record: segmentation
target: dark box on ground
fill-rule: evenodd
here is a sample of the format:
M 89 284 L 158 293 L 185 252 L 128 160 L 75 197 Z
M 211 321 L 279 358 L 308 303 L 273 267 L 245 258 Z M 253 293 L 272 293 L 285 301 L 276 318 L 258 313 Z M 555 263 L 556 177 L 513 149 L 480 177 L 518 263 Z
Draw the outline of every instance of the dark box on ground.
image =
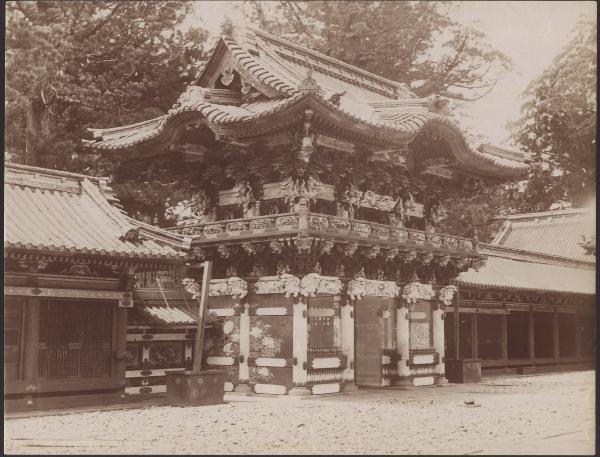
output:
M 224 393 L 225 371 L 221 370 L 191 371 L 181 370 L 175 371 L 167 371 L 167 403 L 172 406 L 195 406 L 221 404 L 224 403 Z
M 445 375 L 449 382 L 454 383 L 476 383 L 480 381 L 481 377 L 481 359 L 451 359 L 445 361 Z

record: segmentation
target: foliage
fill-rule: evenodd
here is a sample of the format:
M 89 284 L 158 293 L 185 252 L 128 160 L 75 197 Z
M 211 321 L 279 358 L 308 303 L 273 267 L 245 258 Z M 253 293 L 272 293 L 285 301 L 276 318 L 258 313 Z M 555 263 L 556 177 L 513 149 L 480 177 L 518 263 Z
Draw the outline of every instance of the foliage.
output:
M 512 126 L 514 138 L 527 152 L 531 153 L 534 167 L 526 189 L 526 199 L 522 199 L 519 209 L 527 211 L 547 210 L 554 203 L 560 200 L 569 202 L 577 206 L 587 203 L 595 194 L 596 150 L 596 101 L 597 41 L 596 20 L 582 18 L 575 28 L 573 37 L 542 75 L 531 83 L 525 93 L 526 100 L 522 108 L 520 119 Z
M 184 33 L 179 27 L 190 8 L 190 2 L 162 1 L 135 1 L 127 2 L 107 1 L 10 2 L 6 6 L 6 149 L 11 160 L 60 169 L 94 172 L 94 156 L 82 154 L 81 139 L 87 137 L 86 127 L 112 127 L 137 122 L 166 113 L 183 90 L 186 82 L 193 78 L 193 64 L 202 57 L 206 32 L 195 27 Z
M 501 76 L 510 66 L 510 59 L 490 46 L 485 35 L 479 31 L 462 25 L 451 19 L 447 13 L 454 5 L 449 2 L 325 1 L 280 1 L 276 2 L 252 1 L 245 4 L 251 21 L 261 29 L 395 81 L 406 83 L 418 95 L 423 97 L 436 94 L 459 100 L 473 100 L 481 97 L 490 91 Z

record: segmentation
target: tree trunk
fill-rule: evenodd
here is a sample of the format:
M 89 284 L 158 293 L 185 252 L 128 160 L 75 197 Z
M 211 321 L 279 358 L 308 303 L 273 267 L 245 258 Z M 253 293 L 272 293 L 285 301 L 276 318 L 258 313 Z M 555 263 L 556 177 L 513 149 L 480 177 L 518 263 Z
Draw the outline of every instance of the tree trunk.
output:
M 55 93 L 50 89 L 46 90 L 39 90 L 39 96 L 29 98 L 27 102 L 27 117 L 25 162 L 27 165 L 38 166 L 42 166 L 41 157 L 42 149 L 44 141 L 50 137 L 54 130 L 54 123 L 55 119 L 49 107 L 52 104 L 56 101 Z
M 41 99 L 37 98 L 35 99 L 29 99 L 27 103 L 27 117 L 26 140 L 25 156 L 24 160 L 26 165 L 31 165 L 36 166 L 40 164 L 40 153 L 39 148 L 42 131 L 42 121 L 46 108 Z

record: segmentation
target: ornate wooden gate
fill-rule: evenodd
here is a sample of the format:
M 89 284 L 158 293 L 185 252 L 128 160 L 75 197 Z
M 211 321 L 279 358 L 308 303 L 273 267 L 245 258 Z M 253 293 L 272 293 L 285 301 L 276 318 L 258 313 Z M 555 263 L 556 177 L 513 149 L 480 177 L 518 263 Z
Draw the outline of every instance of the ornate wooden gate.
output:
M 355 381 L 358 386 L 381 386 L 382 378 L 381 358 L 382 358 L 381 350 L 384 346 L 385 340 L 385 332 L 384 323 L 381 315 L 382 299 L 379 297 L 363 297 L 360 301 L 355 303 L 354 309 L 355 315 Z

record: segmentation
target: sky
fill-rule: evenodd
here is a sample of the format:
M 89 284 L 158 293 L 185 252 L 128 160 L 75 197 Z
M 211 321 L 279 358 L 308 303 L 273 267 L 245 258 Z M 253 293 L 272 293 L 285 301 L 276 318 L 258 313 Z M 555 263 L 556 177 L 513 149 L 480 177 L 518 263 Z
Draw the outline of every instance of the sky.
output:
M 538 77 L 551 63 L 553 59 L 569 41 L 571 31 L 582 14 L 596 19 L 596 3 L 591 1 L 468 1 L 456 6 L 452 14 L 455 19 L 466 25 L 471 25 L 487 34 L 493 46 L 510 57 L 513 62 L 513 67 L 496 86 L 491 92 L 481 99 L 466 106 L 460 118 L 463 125 L 493 144 L 503 146 L 512 146 L 508 138 L 510 134 L 507 123 L 518 119 L 521 106 L 523 102 L 521 95 L 531 81 Z M 220 25 L 227 16 L 236 25 L 243 25 L 244 17 L 239 7 L 241 2 L 229 1 L 196 1 L 194 7 L 194 12 L 189 19 L 190 23 L 196 23 L 214 34 L 218 34 Z

